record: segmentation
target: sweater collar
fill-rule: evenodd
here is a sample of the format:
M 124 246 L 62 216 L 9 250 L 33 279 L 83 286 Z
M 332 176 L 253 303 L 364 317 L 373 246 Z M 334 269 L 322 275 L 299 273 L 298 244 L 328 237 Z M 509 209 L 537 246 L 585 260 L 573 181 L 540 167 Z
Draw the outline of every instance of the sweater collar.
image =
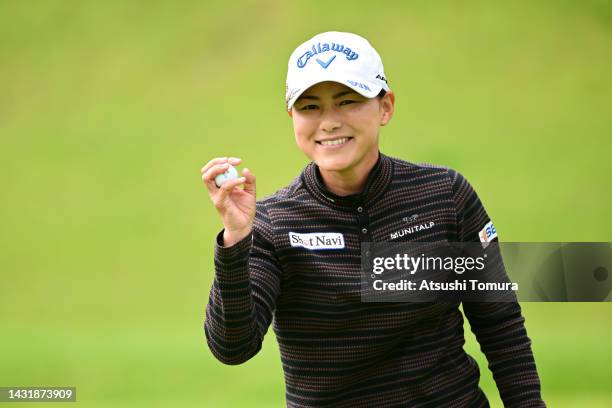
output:
M 310 194 L 323 203 L 329 206 L 337 208 L 354 208 L 358 206 L 369 206 L 382 195 L 390 183 L 393 175 L 393 162 L 391 158 L 379 152 L 378 160 L 370 172 L 367 179 L 366 184 L 362 192 L 353 194 L 346 196 L 339 196 L 328 190 L 323 181 L 318 166 L 313 162 L 309 163 L 302 173 L 302 178 L 303 182 Z

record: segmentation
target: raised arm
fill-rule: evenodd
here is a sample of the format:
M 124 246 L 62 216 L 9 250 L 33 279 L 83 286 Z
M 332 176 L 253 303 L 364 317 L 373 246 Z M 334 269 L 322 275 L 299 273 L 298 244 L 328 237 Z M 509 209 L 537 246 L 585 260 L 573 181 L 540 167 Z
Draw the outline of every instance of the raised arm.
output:
M 277 298 L 280 293 L 281 272 L 274 253 L 271 224 L 264 203 L 255 203 L 255 177 L 246 168 L 242 178 L 227 182 L 219 188 L 214 183 L 215 176 L 227 169 L 226 162 L 218 162 L 224 159 L 214 159 L 202 169 L 203 179 L 223 222 L 224 228 L 216 237 L 215 248 L 215 274 L 206 310 L 204 329 L 207 343 L 214 356 L 220 361 L 226 364 L 240 364 L 248 360 L 260 350 L 264 336 L 270 325 Z M 238 187 L 244 182 L 244 190 Z M 238 164 L 238 160 L 234 159 L 232 164 Z

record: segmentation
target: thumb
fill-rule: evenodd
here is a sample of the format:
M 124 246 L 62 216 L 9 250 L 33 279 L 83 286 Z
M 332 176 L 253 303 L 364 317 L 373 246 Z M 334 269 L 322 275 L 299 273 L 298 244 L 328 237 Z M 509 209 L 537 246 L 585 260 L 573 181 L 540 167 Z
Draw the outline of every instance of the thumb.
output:
M 244 168 L 242 172 L 245 179 L 244 187 L 244 191 L 255 196 L 256 194 L 256 178 L 254 174 L 247 168 Z

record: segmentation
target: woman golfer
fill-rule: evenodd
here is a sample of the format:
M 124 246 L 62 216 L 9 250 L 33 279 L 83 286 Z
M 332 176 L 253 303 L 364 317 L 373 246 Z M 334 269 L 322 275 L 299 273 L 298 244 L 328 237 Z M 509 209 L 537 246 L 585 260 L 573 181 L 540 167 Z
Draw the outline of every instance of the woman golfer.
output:
M 202 177 L 224 226 L 215 243 L 215 276 L 206 310 L 205 333 L 207 343 L 215 357 L 225 364 L 240 364 L 255 356 L 272 321 L 280 351 L 284 371 L 287 407 L 488 407 L 488 400 L 478 385 L 480 374 L 476 361 L 464 351 L 463 316 L 457 303 L 363 303 L 361 299 L 361 242 L 487 242 L 497 239 L 494 227 L 472 187 L 458 172 L 445 168 L 411 163 L 379 153 L 379 129 L 388 124 L 394 114 L 394 93 L 389 89 L 381 58 L 367 40 L 355 34 L 326 31 L 299 45 L 289 58 L 285 104 L 292 120 L 297 145 L 311 161 L 291 184 L 256 203 L 255 174 L 244 168 L 243 177 L 228 180 L 218 188 L 214 179 L 241 160 L 237 158 L 214 158 L 202 168 Z M 540 383 L 519 303 L 465 303 L 462 308 L 487 358 L 503 402 L 507 407 L 545 407 L 540 395 Z

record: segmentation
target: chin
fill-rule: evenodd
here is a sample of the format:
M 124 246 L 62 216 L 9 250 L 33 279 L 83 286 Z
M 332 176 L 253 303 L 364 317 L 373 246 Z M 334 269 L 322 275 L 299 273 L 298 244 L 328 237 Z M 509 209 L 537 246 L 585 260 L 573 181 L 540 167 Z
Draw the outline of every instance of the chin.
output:
M 337 158 L 326 158 L 314 161 L 321 170 L 330 171 L 343 171 L 349 169 L 352 163 L 344 158 L 341 157 Z

